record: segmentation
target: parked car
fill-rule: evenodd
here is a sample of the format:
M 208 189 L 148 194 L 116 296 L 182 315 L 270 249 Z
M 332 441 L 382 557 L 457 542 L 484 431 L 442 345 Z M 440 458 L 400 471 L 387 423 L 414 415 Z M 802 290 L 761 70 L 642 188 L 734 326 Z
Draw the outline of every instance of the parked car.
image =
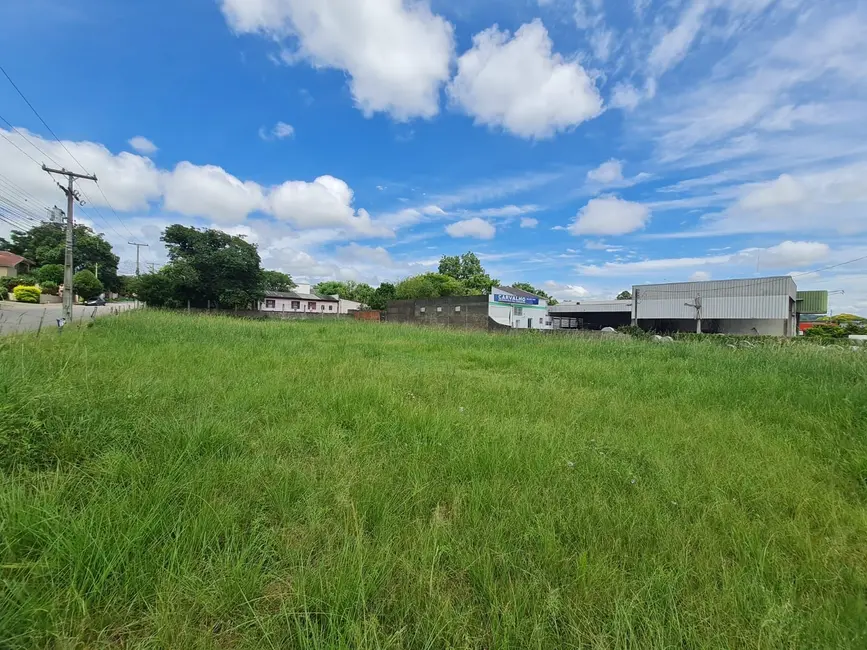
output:
M 100 297 L 90 300 L 84 302 L 85 306 L 105 306 L 106 302 L 104 298 Z

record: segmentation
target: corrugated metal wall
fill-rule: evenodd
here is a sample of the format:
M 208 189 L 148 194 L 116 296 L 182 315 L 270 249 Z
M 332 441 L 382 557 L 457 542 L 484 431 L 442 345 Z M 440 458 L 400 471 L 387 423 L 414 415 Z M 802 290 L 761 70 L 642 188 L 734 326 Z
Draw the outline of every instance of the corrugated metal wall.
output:
M 829 302 L 829 298 L 827 289 L 822 291 L 797 291 L 798 307 L 798 312 L 805 314 L 827 314 Z
M 638 298 L 637 319 L 695 319 L 696 309 L 686 303 L 694 304 L 697 296 L 701 298 L 701 314 L 703 319 L 786 319 L 790 317 L 790 302 L 796 299 L 797 290 L 794 280 L 788 276 L 781 277 L 649 285 L 633 286 L 633 293 L 637 292 Z
M 582 303 L 572 304 L 562 304 L 554 306 L 549 306 L 549 313 L 553 314 L 558 313 L 593 313 L 632 312 L 632 300 L 614 301 L 590 301 Z

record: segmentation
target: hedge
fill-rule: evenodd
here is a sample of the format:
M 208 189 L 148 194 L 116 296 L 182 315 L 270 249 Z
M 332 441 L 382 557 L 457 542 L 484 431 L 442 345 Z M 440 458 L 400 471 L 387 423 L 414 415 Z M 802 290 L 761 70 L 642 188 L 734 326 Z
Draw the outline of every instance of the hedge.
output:
M 39 304 L 41 291 L 38 287 L 34 286 L 19 285 L 14 288 L 13 291 L 15 298 L 18 302 Z

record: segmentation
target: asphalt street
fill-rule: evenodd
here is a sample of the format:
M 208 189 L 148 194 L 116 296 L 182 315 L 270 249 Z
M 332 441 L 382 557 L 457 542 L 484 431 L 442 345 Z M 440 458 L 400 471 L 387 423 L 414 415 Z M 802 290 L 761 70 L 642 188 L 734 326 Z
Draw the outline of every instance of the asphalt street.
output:
M 6 301 L 0 301 L 0 335 L 38 330 L 41 321 L 43 331 L 47 329 L 57 330 L 57 319 L 62 318 L 62 304 L 40 304 L 36 305 Z M 125 302 L 123 303 L 112 303 L 102 307 L 90 307 L 78 305 L 74 307 L 74 319 L 76 323 L 104 316 L 134 308 L 137 303 Z

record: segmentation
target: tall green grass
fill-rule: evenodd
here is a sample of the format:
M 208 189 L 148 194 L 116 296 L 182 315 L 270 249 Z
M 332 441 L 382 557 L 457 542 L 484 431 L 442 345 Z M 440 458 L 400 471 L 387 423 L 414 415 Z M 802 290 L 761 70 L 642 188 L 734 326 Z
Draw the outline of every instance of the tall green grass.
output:
M 255 322 L 150 312 L 128 314 L 57 336 L 0 338 L 0 648 L 867 648 L 867 355 L 808 347 L 734 349 L 700 342 L 662 346 L 636 341 L 593 341 L 534 335 L 510 336 L 351 322 Z

